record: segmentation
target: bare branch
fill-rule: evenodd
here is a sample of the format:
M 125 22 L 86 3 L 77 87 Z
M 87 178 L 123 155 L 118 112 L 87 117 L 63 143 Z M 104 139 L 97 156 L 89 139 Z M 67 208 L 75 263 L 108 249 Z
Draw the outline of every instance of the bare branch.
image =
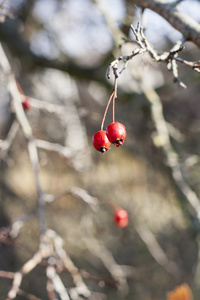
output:
M 38 148 L 50 151 L 56 152 L 65 157 L 69 159 L 73 158 L 72 157 L 72 154 L 70 149 L 67 147 L 60 145 L 62 144 L 53 143 L 43 140 L 36 139 L 35 142 L 35 143 Z
M 37 149 L 32 132 L 32 129 L 27 118 L 21 103 L 21 98 L 22 96 L 19 91 L 15 77 L 13 73 L 11 73 L 11 67 L 4 51 L 0 43 L 0 63 L 3 70 L 6 75 L 7 73 L 8 81 L 8 87 L 13 100 L 14 110 L 15 108 L 16 117 L 20 125 L 24 135 L 28 142 L 28 147 L 29 155 L 32 166 L 34 172 L 36 185 L 38 196 L 38 218 L 41 232 L 43 233 L 46 229 L 45 225 L 44 206 L 45 203 L 43 199 L 44 195 L 40 182 L 39 177 L 39 168 L 40 168 L 39 164 L 38 153 Z
M 152 119 L 155 125 L 157 133 L 156 137 L 154 137 L 154 143 L 157 147 L 161 147 L 163 149 L 165 156 L 167 160 L 167 164 L 171 170 L 173 179 L 180 191 L 184 196 L 188 203 L 190 213 L 196 217 L 200 222 L 200 200 L 194 191 L 193 191 L 185 180 L 182 173 L 181 167 L 179 161 L 178 155 L 175 151 L 171 143 L 170 138 L 169 130 L 163 115 L 163 111 L 161 101 L 159 95 L 153 90 L 147 90 L 143 86 L 143 91 L 145 95 L 151 106 Z
M 133 3 L 140 7 L 150 9 L 157 13 L 165 19 L 176 29 L 182 33 L 186 40 L 191 41 L 199 47 L 200 47 L 200 24 L 188 16 L 178 11 L 178 9 L 172 4 L 165 0 L 133 0 Z
M 70 273 L 76 286 L 78 293 L 85 296 L 86 298 L 89 297 L 90 293 L 89 289 L 83 281 L 83 280 L 77 268 L 74 264 L 70 258 L 67 254 L 63 247 L 63 241 L 61 237 L 54 231 L 52 230 L 48 230 L 47 232 L 47 236 L 51 239 L 53 240 L 56 254 L 59 256 L 63 263 L 65 267 Z
M 71 190 L 71 193 L 75 196 L 80 198 L 85 202 L 90 205 L 92 209 L 96 210 L 98 208 L 99 200 L 97 198 L 90 195 L 89 194 L 87 191 L 81 188 L 77 187 L 73 187 Z
M 16 299 L 15 298 L 18 292 L 24 275 L 29 273 L 32 270 L 41 262 L 43 258 L 47 257 L 51 254 L 50 249 L 42 240 L 40 247 L 40 248 L 29 261 L 26 262 L 18 272 L 14 273 L 13 281 L 12 286 L 9 292 L 6 300 Z
M 138 44 L 140 48 L 135 49 L 131 54 L 127 56 L 123 56 L 118 58 L 111 63 L 110 66 L 117 75 L 122 73 L 122 72 L 126 67 L 129 60 L 133 59 L 135 55 L 144 54 L 142 53 L 148 52 L 151 57 L 151 58 L 157 62 L 162 62 L 166 64 L 168 68 L 172 73 L 174 77 L 174 81 L 179 83 L 179 85 L 185 88 L 186 88 L 186 86 L 180 79 L 178 75 L 178 64 L 176 63 L 181 63 L 192 68 L 194 70 L 200 72 L 200 66 L 199 62 L 192 62 L 182 59 L 178 57 L 178 53 L 184 49 L 183 42 L 184 41 L 179 41 L 174 45 L 170 51 L 159 54 L 154 49 L 150 43 L 149 43 L 144 34 L 143 29 L 138 22 L 136 30 L 131 24 L 131 29 L 133 33 L 135 36 L 136 43 Z M 120 71 L 118 71 L 118 65 L 121 60 L 125 63 L 124 68 Z
M 110 273 L 113 279 L 114 279 L 119 291 L 122 295 L 126 295 L 128 291 L 127 277 L 126 269 L 124 266 L 120 266 L 115 260 L 112 254 L 104 245 L 100 244 L 97 240 L 93 238 L 88 238 L 90 239 L 84 239 L 85 244 L 90 252 L 100 258 L 102 262 L 106 268 Z

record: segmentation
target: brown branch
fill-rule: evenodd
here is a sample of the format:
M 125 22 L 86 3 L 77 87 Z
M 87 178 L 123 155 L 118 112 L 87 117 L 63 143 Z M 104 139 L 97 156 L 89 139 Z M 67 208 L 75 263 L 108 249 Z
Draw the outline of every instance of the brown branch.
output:
M 180 32 L 182 33 L 186 40 L 191 41 L 199 47 L 200 47 L 200 24 L 199 24 L 194 20 L 188 16 L 181 12 L 179 12 L 175 6 L 171 4 L 169 4 L 169 1 L 157 0 L 136 0 L 132 1 L 138 6 L 139 6 L 144 9 L 146 8 L 150 9 L 158 14 L 168 21 L 172 26 Z
M 11 272 L 0 270 L 0 277 L 2 278 L 13 279 L 15 274 L 14 272 Z
M 36 297 L 36 296 L 26 292 L 20 289 L 19 289 L 17 294 L 24 297 L 25 298 L 29 300 L 43 300 L 40 298 Z

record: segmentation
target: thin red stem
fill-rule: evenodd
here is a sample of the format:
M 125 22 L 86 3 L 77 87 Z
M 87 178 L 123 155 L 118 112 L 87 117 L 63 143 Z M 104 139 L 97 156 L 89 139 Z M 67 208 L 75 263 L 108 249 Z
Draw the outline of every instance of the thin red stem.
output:
M 108 101 L 103 117 L 101 125 L 101 130 L 103 130 L 104 122 L 105 122 L 105 118 L 107 114 L 108 109 L 112 99 L 113 99 L 113 105 L 112 118 L 112 122 L 114 122 L 115 118 L 115 100 L 117 97 L 117 78 L 115 78 L 114 90 L 113 91 Z
M 111 95 L 109 99 L 104 113 L 101 125 L 101 130 L 103 130 L 104 123 L 106 115 L 107 114 L 108 108 L 113 97 L 115 93 L 115 90 L 114 90 Z
M 113 97 L 113 101 L 112 116 L 112 121 L 114 124 L 115 120 L 115 100 L 117 97 L 117 78 L 115 78 L 114 93 Z

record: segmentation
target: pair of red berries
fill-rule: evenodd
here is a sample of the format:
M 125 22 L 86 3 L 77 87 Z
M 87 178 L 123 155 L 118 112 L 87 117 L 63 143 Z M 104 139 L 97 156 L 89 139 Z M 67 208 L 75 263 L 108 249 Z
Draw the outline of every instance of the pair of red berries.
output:
M 126 129 L 124 125 L 118 122 L 113 122 L 107 126 L 106 131 L 102 130 L 101 130 L 97 132 L 93 135 L 93 144 L 96 150 L 100 151 L 102 153 L 106 152 L 110 147 L 111 143 L 114 144 L 118 147 L 121 145 L 123 145 L 125 137 L 126 137 Z

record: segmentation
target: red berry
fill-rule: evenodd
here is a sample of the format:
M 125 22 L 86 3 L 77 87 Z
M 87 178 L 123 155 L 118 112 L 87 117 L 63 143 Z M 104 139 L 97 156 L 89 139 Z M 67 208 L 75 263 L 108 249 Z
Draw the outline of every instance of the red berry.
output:
M 93 144 L 95 148 L 96 149 L 101 152 L 103 153 L 107 151 L 108 150 L 110 146 L 110 142 L 107 137 L 106 132 L 106 131 L 101 130 L 97 132 L 93 135 Z
M 29 110 L 31 107 L 31 105 L 30 105 L 28 97 L 25 97 L 23 101 L 22 100 L 22 105 L 24 109 L 25 110 Z
M 106 133 L 108 138 L 111 143 L 116 144 L 117 147 L 120 147 L 118 146 L 123 145 L 125 137 L 126 137 L 126 129 L 124 125 L 118 122 L 114 122 L 110 124 L 109 124 L 106 129 Z
M 114 216 L 114 220 L 117 226 L 121 228 L 123 228 L 127 226 L 128 224 L 128 212 L 126 210 L 122 209 L 118 209 L 117 211 L 116 209 Z

